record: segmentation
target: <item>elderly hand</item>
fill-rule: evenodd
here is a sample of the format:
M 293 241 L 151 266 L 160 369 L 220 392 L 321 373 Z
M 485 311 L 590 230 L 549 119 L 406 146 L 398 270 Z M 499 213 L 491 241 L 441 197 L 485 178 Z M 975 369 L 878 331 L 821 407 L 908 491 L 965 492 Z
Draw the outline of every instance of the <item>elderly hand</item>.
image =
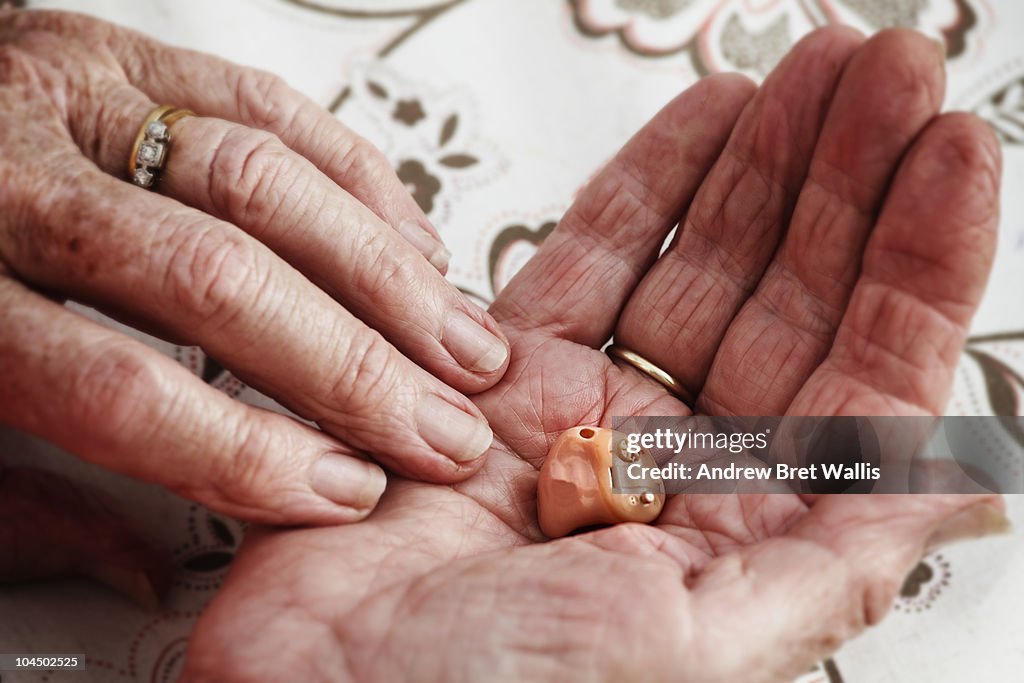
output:
M 671 103 L 591 182 L 534 258 L 491 308 L 512 342 L 512 363 L 503 381 L 476 399 L 499 438 L 479 475 L 450 489 L 398 479 L 366 522 L 342 528 L 255 532 L 247 541 L 224 588 L 201 619 L 190 643 L 185 680 L 192 682 L 295 678 L 304 680 L 547 681 L 589 680 L 778 681 L 798 674 L 885 613 L 904 577 L 932 541 L 992 531 L 1002 514 L 1000 499 L 966 496 L 681 495 L 670 498 L 656 525 L 621 525 L 544 543 L 535 515 L 536 470 L 559 432 L 574 425 L 607 425 L 612 415 L 687 415 L 692 409 L 631 367 L 614 365 L 598 348 L 611 335 L 683 379 L 699 411 L 720 414 L 936 414 L 942 410 L 971 315 L 981 297 L 994 247 L 1000 154 L 993 136 L 980 121 L 963 114 L 937 115 L 943 91 L 942 56 L 932 43 L 913 32 L 889 31 L 867 40 L 846 29 L 827 29 L 802 40 L 759 89 L 737 76 L 708 77 Z M 659 257 L 664 236 L 681 221 L 675 242 Z
M 374 507 L 386 484 L 382 469 L 364 458 L 365 451 L 403 476 L 438 482 L 461 481 L 479 468 L 492 437 L 481 411 L 460 393 L 484 390 L 501 378 L 507 362 L 507 344 L 493 319 L 443 279 L 448 253 L 383 156 L 322 109 L 270 75 L 176 48 L 80 15 L 0 10 L 0 411 L 0 422 L 37 434 L 97 464 L 158 483 L 230 515 L 271 523 L 338 523 L 361 519 Z M 78 300 L 158 335 L 202 347 L 244 380 L 322 428 L 323 433 L 283 416 L 234 402 L 154 350 L 59 306 L 52 298 Z M 125 182 L 133 142 L 144 119 L 161 102 L 199 112 L 174 124 L 169 159 L 154 193 Z

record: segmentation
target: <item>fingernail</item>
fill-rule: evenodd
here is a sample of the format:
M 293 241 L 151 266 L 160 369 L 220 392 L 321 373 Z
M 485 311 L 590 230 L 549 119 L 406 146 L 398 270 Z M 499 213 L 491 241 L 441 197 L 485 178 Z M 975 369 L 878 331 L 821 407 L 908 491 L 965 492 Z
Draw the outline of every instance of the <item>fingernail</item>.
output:
M 386 488 L 386 477 L 382 469 L 374 464 L 349 456 L 334 453 L 330 453 L 320 458 L 314 465 L 311 474 L 311 486 L 316 493 L 338 504 L 359 509 L 373 508 Z
M 450 251 L 418 222 L 407 219 L 398 225 L 398 232 L 415 248 L 423 254 L 436 269 L 443 270 L 449 263 L 451 256 Z
M 508 355 L 508 350 L 504 342 L 461 311 L 454 311 L 449 316 L 442 333 L 442 344 L 462 367 L 473 372 L 493 372 L 503 365 Z
M 491 445 L 493 435 L 486 422 L 467 413 L 453 405 L 434 395 L 428 395 L 420 401 L 417 412 L 417 424 L 420 436 L 433 448 L 458 463 L 471 461 L 483 455 Z
M 939 53 L 940 61 L 945 61 L 947 54 L 947 49 L 945 41 L 941 39 L 932 39 L 933 44 L 935 45 Z
M 1007 534 L 1012 531 L 1012 525 L 1003 512 L 987 503 L 980 503 L 963 510 L 942 522 L 929 538 L 926 547 L 929 552 L 938 548 L 960 541 L 994 535 Z

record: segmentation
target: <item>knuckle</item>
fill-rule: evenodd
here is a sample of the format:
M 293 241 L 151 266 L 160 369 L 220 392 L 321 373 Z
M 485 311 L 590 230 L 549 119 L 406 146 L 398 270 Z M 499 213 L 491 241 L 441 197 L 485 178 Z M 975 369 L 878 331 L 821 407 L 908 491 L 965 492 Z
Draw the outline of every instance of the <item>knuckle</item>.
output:
M 344 353 L 345 358 L 338 375 L 332 380 L 327 394 L 334 410 L 340 410 L 352 418 L 368 418 L 379 417 L 382 409 L 386 409 L 385 402 L 392 403 L 396 397 L 394 389 L 398 386 L 399 364 L 394 362 L 392 347 L 380 334 L 366 327 L 350 337 Z
M 638 169 L 638 160 L 625 160 L 614 164 L 598 176 L 587 191 L 587 201 L 576 205 L 574 210 L 564 219 L 571 230 L 585 240 L 590 248 L 600 247 L 600 236 L 609 231 L 611 227 L 626 224 L 651 225 L 658 220 L 658 213 L 654 207 L 657 202 L 652 200 L 647 183 Z
M 366 186 L 375 188 L 386 187 L 388 183 L 397 183 L 397 177 L 391 163 L 383 153 L 368 141 L 354 133 L 350 132 L 346 135 L 342 135 L 328 166 L 334 176 L 342 178 L 351 183 L 357 182 Z
M 797 271 L 790 267 L 781 264 L 771 271 L 772 278 L 766 283 L 764 279 L 752 298 L 771 316 L 785 324 L 787 328 L 822 344 L 828 343 L 834 335 L 842 313 L 824 299 L 820 291 L 806 282 Z
M 129 83 L 140 84 L 159 82 L 167 77 L 158 60 L 131 58 L 122 58 L 117 60 Z M 154 45 L 149 42 L 149 38 L 133 31 L 126 31 L 116 36 L 117 46 L 111 48 L 111 52 L 136 55 L 154 52 Z
M 45 148 L 44 143 L 60 140 L 67 130 L 67 98 L 63 91 L 67 88 L 68 75 L 37 57 L 23 47 L 8 44 L 0 46 L 0 111 L 4 119 L 0 129 L 0 143 L 6 156 L 13 150 L 17 150 L 23 154 L 38 157 L 41 147 Z
M 289 149 L 274 134 L 238 126 L 228 130 L 215 147 L 208 177 L 208 197 L 215 209 L 223 214 L 248 224 L 251 218 L 257 218 L 272 210 L 268 198 L 273 196 L 272 188 L 284 179 L 294 179 L 301 176 L 297 171 Z
M 222 327 L 230 323 L 235 312 L 252 308 L 267 285 L 267 270 L 256 247 L 241 235 L 235 236 L 229 231 L 208 227 L 194 231 L 185 231 L 185 236 L 173 249 L 169 259 L 167 273 L 170 296 L 196 318 L 198 325 Z
M 282 474 L 274 464 L 270 454 L 275 452 L 273 445 L 274 439 L 271 431 L 258 421 L 247 421 L 240 424 L 235 431 L 233 445 L 228 451 L 225 457 L 217 459 L 212 484 L 223 498 L 245 507 L 264 508 L 268 506 L 268 497 L 276 488 Z
M 879 108 L 879 115 L 886 116 L 897 122 L 917 122 L 920 117 L 929 117 L 935 114 L 942 102 L 944 93 L 944 85 L 942 80 L 935 77 L 931 65 L 908 59 L 904 60 L 885 61 L 886 76 L 890 81 L 891 92 L 896 94 L 887 101 L 885 106 Z
M 937 131 L 942 143 L 931 147 L 944 156 L 937 161 L 941 166 L 951 171 L 965 170 L 971 174 L 980 172 L 987 176 L 997 175 L 1001 165 L 999 144 L 991 128 L 984 121 L 971 114 L 962 112 L 944 115 L 936 124 Z
M 134 429 L 154 427 L 154 416 L 150 413 L 155 407 L 149 399 L 152 387 L 159 386 L 161 381 L 159 369 L 152 361 L 133 352 L 126 342 L 110 340 L 106 343 L 92 347 L 90 355 L 76 366 L 76 374 L 67 385 L 68 394 L 63 397 L 70 416 L 70 424 L 84 425 L 88 428 L 121 437 Z
M 288 129 L 297 115 L 298 110 L 295 93 L 282 78 L 269 72 L 256 69 L 245 68 L 238 70 L 235 81 L 235 94 L 237 106 L 245 121 L 255 127 L 272 131 L 280 131 Z
M 418 253 L 397 253 L 387 245 L 391 236 L 381 230 L 373 230 L 357 249 L 356 259 L 365 266 L 357 270 L 355 288 L 364 294 L 384 314 L 410 314 L 409 303 L 427 298 L 421 278 L 419 274 L 422 268 L 421 259 Z
M 107 35 L 87 28 L 75 32 L 74 36 L 63 35 L 63 31 L 46 26 L 27 28 L 18 32 L 6 46 L 15 46 L 34 58 L 35 62 L 49 67 L 43 74 L 43 82 L 52 85 L 62 85 L 67 88 L 74 84 L 83 89 L 88 85 L 84 81 L 100 74 L 108 76 L 121 74 L 117 60 L 107 44 Z
M 86 158 L 91 160 L 108 173 L 119 177 L 123 172 L 123 164 L 130 148 L 122 145 L 128 141 L 124 139 L 125 113 L 128 103 L 135 103 L 138 94 L 134 87 L 117 80 L 98 75 L 98 69 L 91 68 L 75 78 L 81 80 L 69 86 L 75 93 L 91 93 L 88 98 L 72 97 L 68 111 L 68 128 L 72 138 Z

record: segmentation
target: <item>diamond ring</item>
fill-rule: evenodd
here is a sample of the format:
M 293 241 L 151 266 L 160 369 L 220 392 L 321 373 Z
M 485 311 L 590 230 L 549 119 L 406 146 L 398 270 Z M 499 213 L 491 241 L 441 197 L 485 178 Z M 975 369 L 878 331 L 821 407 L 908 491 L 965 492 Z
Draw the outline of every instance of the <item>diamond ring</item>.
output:
M 141 125 L 135 139 L 129 161 L 129 177 L 132 183 L 143 188 L 151 188 L 167 160 L 171 137 L 171 128 L 174 123 L 188 116 L 195 116 L 191 111 L 167 105 L 163 105 L 152 110 Z

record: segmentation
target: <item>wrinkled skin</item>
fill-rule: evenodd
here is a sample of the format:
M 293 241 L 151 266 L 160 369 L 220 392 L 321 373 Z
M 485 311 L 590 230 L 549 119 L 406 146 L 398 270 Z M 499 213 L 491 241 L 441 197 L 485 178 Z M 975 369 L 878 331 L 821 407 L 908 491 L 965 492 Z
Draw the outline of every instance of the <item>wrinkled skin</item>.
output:
M 366 457 L 368 449 L 392 471 L 425 481 L 452 483 L 476 472 L 493 437 L 480 410 L 465 395 L 493 386 L 504 371 L 509 354 L 496 322 L 443 277 L 449 254 L 384 155 L 322 108 L 272 75 L 206 55 L 169 46 L 135 32 L 82 15 L 0 7 L 0 379 L 0 425 L 28 432 L 97 465 L 165 487 L 228 515 L 269 524 L 339 524 L 365 518 L 387 485 L 385 471 Z M 100 325 L 60 305 L 65 298 L 92 306 L 121 321 L 180 344 L 196 345 L 240 378 L 322 429 L 232 400 L 171 359 L 113 327 Z M 171 125 L 166 166 L 151 191 L 126 183 L 135 134 L 160 102 L 197 111 Z M 25 543 L 48 545 L 38 534 Z
M 714 414 L 920 415 L 941 413 L 971 316 L 982 294 L 994 247 L 999 168 L 998 147 L 986 127 L 967 114 L 937 115 L 942 97 L 942 59 L 935 46 L 916 34 L 891 30 L 866 41 L 850 30 L 829 29 L 801 41 L 760 89 L 737 77 L 709 77 L 670 104 L 586 187 L 554 233 L 490 309 L 513 346 L 509 371 L 497 386 L 475 397 L 498 437 L 479 475 L 447 488 L 394 477 L 374 514 L 357 526 L 252 532 L 224 587 L 197 626 L 188 654 L 186 681 L 304 680 L 543 681 L 593 680 L 782 681 L 803 671 L 885 613 L 900 584 L 941 528 L 945 539 L 992 532 L 1001 500 L 966 496 L 907 496 L 683 495 L 673 497 L 652 526 L 622 525 L 546 542 L 537 529 L 534 497 L 537 469 L 558 432 L 576 425 L 608 425 L 612 415 L 687 415 L 689 408 L 632 368 L 615 365 L 597 349 L 611 335 L 682 379 L 698 412 Z M 661 240 L 681 220 L 680 235 L 659 259 Z

